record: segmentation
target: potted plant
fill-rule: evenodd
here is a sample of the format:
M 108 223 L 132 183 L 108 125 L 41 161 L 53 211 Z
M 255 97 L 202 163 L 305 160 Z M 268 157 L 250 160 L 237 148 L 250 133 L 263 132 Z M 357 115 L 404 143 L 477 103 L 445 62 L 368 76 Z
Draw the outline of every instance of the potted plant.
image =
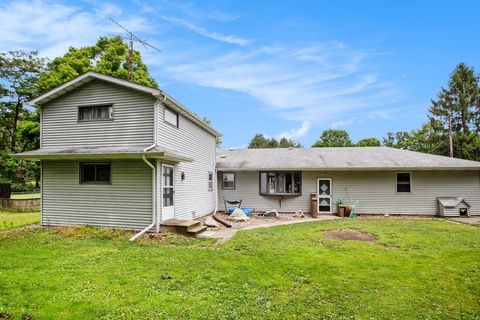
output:
M 337 205 L 337 215 L 341 217 L 344 217 L 345 215 L 345 207 L 343 205 L 343 201 L 339 199 L 336 203 Z

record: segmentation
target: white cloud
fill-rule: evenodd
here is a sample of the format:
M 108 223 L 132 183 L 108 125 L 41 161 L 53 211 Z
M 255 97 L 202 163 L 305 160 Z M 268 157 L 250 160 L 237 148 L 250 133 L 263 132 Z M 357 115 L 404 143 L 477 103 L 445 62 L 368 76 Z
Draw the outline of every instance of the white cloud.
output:
M 246 39 L 230 35 L 226 35 L 215 32 L 211 32 L 202 27 L 196 25 L 183 19 L 167 16 L 161 16 L 164 20 L 178 24 L 196 33 L 209 38 L 215 40 L 231 44 L 242 45 L 246 45 L 251 41 Z
M 342 120 L 334 122 L 331 124 L 331 128 L 333 129 L 344 128 L 349 126 L 357 122 L 357 121 L 356 117 L 352 117 L 346 120 Z
M 251 49 L 237 49 L 225 54 L 212 54 L 212 52 L 191 52 L 185 57 L 185 48 L 166 56 L 160 66 L 168 77 L 184 82 L 209 87 L 233 90 L 247 94 L 261 101 L 266 109 L 273 111 L 285 119 L 302 122 L 307 121 L 325 125 L 348 112 L 375 109 L 398 100 L 399 93 L 392 83 L 384 80 L 368 66 L 367 59 L 376 54 L 350 48 L 345 45 L 336 43 L 326 43 L 303 46 L 293 43 L 286 45 L 267 46 Z
M 104 3 L 95 6 L 89 11 L 84 11 L 80 7 L 39 0 L 31 1 L 11 1 L 0 5 L 0 50 L 24 49 L 29 50 L 40 49 L 40 54 L 49 57 L 54 57 L 65 53 L 69 46 L 80 46 L 94 43 L 101 36 L 106 36 L 110 34 L 122 34 L 121 30 L 108 20 L 108 16 L 113 15 L 133 32 L 145 31 L 149 28 L 144 18 L 133 15 L 125 15 L 120 7 L 114 4 Z
M 285 138 L 290 139 L 297 140 L 304 137 L 308 132 L 310 130 L 311 126 L 310 122 L 306 121 L 304 121 L 301 126 L 300 128 L 295 129 L 291 129 L 287 131 L 281 133 L 276 136 L 277 139 Z

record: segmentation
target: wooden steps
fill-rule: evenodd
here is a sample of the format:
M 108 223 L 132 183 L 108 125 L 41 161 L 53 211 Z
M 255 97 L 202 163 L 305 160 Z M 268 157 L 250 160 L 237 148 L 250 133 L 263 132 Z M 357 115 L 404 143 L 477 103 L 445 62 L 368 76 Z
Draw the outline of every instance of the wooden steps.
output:
M 162 231 L 167 231 L 171 232 L 185 235 L 190 236 L 196 236 L 206 230 L 208 226 L 204 226 L 200 221 L 189 220 L 173 219 L 169 219 L 160 223 Z

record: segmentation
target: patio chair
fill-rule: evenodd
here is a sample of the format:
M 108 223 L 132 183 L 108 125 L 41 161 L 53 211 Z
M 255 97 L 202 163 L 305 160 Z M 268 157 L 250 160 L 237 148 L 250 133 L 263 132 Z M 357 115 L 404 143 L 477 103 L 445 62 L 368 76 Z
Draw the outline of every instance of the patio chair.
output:
M 243 199 L 235 200 L 228 200 L 224 198 L 225 212 L 228 212 L 228 206 L 234 206 L 232 207 L 241 209 L 241 206 Z

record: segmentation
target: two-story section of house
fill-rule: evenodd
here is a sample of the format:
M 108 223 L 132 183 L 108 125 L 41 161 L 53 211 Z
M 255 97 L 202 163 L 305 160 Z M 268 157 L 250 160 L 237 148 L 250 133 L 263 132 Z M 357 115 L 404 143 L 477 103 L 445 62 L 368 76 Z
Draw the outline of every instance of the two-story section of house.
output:
M 128 229 L 158 229 L 161 222 L 170 219 L 191 219 L 212 213 L 215 206 L 215 178 L 216 138 L 220 136 L 218 132 L 161 90 L 93 72 L 88 72 L 32 100 L 31 104 L 39 107 L 41 111 L 41 149 L 16 155 L 23 159 L 41 161 L 41 187 L 42 193 L 41 224 L 52 226 L 79 225 L 104 226 Z

